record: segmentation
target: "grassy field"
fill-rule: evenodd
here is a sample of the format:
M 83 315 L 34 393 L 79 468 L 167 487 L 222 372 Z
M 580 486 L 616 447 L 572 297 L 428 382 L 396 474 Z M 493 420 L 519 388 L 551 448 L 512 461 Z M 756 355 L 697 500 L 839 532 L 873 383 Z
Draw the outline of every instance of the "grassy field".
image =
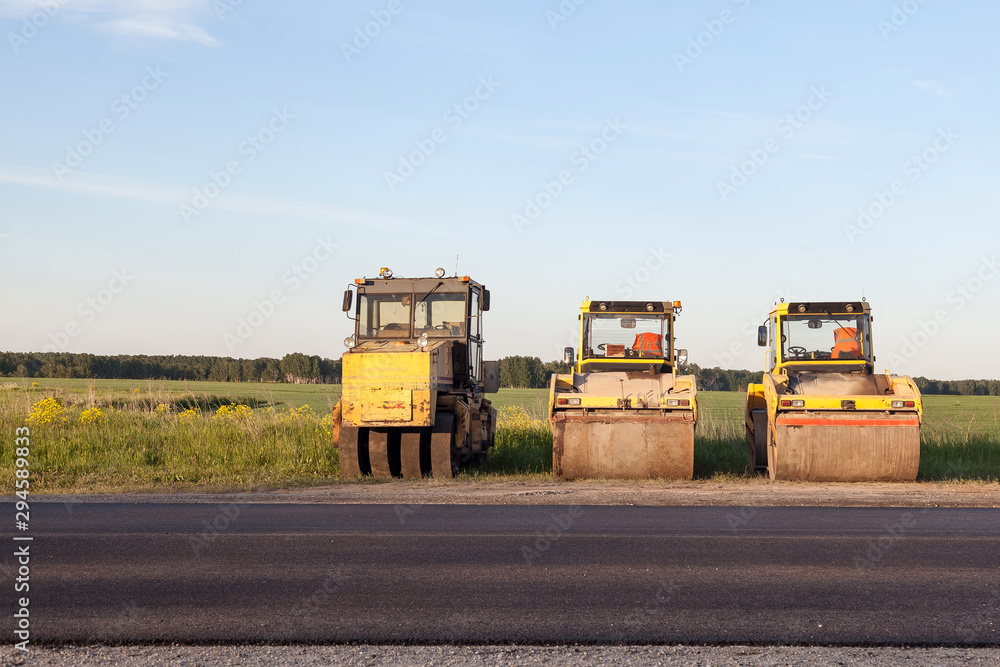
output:
M 27 423 L 31 428 L 31 479 L 34 492 L 79 492 L 258 489 L 284 488 L 338 482 L 338 456 L 330 437 L 329 411 L 339 398 L 340 386 L 200 382 L 81 380 L 0 380 L 0 469 L 6 479 L 13 479 L 14 429 Z M 926 396 L 919 479 L 946 481 L 995 481 L 1000 478 L 1000 397 Z M 491 398 L 501 413 L 496 445 L 484 465 L 462 473 L 463 479 L 490 480 L 550 479 L 551 472 L 551 432 L 547 424 L 547 390 L 504 390 Z M 695 478 L 724 480 L 748 478 L 741 392 L 700 392 L 695 449 Z

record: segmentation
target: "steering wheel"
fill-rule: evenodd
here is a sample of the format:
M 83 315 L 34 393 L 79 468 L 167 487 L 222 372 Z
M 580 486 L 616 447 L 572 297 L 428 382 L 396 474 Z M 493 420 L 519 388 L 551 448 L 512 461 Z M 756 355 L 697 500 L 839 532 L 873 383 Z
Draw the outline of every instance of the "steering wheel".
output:
M 605 352 L 606 354 L 606 343 L 602 343 L 597 345 L 597 350 L 601 352 Z
M 790 346 L 788 349 L 789 354 L 794 355 L 797 357 L 803 357 L 808 355 L 807 351 L 804 347 L 798 346 Z
M 447 324 L 446 323 L 442 323 L 437 325 L 436 324 L 433 328 L 433 329 L 438 330 L 438 329 L 451 331 L 451 327 Z

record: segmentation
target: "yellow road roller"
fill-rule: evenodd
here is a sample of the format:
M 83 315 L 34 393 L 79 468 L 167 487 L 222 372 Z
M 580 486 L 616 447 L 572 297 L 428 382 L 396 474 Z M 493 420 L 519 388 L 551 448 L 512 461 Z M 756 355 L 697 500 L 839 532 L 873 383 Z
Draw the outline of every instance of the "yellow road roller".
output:
M 914 481 L 918 473 L 922 408 L 920 391 L 910 377 L 876 373 L 872 342 L 872 320 L 869 302 L 863 300 L 848 302 L 781 302 L 772 307 L 767 325 L 759 327 L 757 344 L 767 348 L 763 383 L 748 385 L 745 418 L 751 468 L 767 469 L 771 479 L 811 481 Z
M 553 434 L 553 474 L 563 479 L 592 478 L 640 479 L 647 478 L 693 478 L 694 436 L 697 414 L 696 378 L 676 375 L 676 365 L 686 363 L 687 350 L 675 350 L 674 322 L 681 309 L 680 301 L 594 301 L 587 298 L 581 305 L 579 349 L 565 348 L 565 362 L 574 365 L 573 374 L 553 374 L 550 386 L 549 411 Z
M 467 276 L 447 277 L 440 267 L 431 278 L 400 278 L 384 267 L 376 278 L 359 278 L 344 294 L 343 309 L 355 322 L 355 333 L 344 342 L 342 398 L 334 411 L 342 477 L 364 476 L 420 478 L 427 475 L 452 478 L 462 465 L 483 460 L 494 441 L 498 413 L 484 394 L 498 392 L 498 362 L 483 361 L 483 313 L 490 308 L 490 294 L 486 287 Z

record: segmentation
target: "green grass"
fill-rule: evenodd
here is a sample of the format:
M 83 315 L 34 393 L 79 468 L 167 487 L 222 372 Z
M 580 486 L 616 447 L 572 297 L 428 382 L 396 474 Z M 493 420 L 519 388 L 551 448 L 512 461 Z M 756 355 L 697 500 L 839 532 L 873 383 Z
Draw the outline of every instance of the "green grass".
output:
M 489 399 L 497 409 L 508 407 L 519 407 L 536 420 L 548 420 L 548 389 L 502 389 L 498 394 L 488 395 Z
M 13 478 L 14 429 L 24 424 L 32 405 L 48 397 L 57 397 L 65 409 L 66 424 L 32 425 L 32 489 L 43 492 L 85 492 L 194 490 L 251 490 L 340 483 L 337 453 L 323 419 L 340 396 L 340 386 L 234 383 L 104 380 L 0 380 L 0 474 Z M 926 396 L 919 479 L 939 481 L 997 481 L 1000 477 L 1000 397 Z M 490 397 L 501 413 L 495 446 L 483 464 L 460 473 L 460 480 L 550 480 L 552 437 L 547 418 L 547 389 L 529 390 L 504 390 Z M 757 478 L 747 470 L 742 392 L 700 392 L 695 445 L 695 479 L 737 480 Z M 222 405 L 241 404 L 254 408 L 236 419 L 212 418 Z M 91 407 L 101 409 L 104 417 L 94 424 L 80 424 L 80 415 Z
M 154 380 L 99 380 L 77 379 L 42 379 L 26 380 L 11 378 L 0 378 L 0 385 L 15 383 L 20 387 L 39 393 L 63 392 L 67 394 L 84 395 L 89 393 L 89 388 L 94 387 L 96 392 L 103 394 L 108 392 L 126 396 L 137 387 L 144 394 L 166 395 L 191 398 L 208 397 L 234 402 L 255 402 L 261 405 L 285 406 L 295 408 L 308 404 L 318 412 L 331 410 L 339 399 L 341 392 L 341 385 L 316 384 L 242 383 Z
M 924 401 L 924 421 L 921 431 L 921 448 L 920 479 L 940 481 L 963 480 L 1000 481 L 1000 397 L 972 396 L 925 396 Z
M 504 390 L 498 394 L 494 403 L 498 408 L 498 427 L 494 445 L 485 462 L 462 473 L 463 478 L 483 480 L 549 478 L 552 471 L 552 434 L 547 415 L 547 409 L 543 409 L 540 417 L 536 409 L 538 398 L 547 394 L 538 394 L 539 390 Z
M 1000 480 L 1000 397 L 927 395 L 923 397 L 924 417 L 921 429 L 921 457 L 918 479 L 928 481 L 980 481 L 991 482 Z M 747 448 L 743 425 L 744 394 L 736 392 L 699 392 L 699 423 L 696 431 L 695 454 L 695 477 L 712 477 L 747 476 Z
M 337 451 L 332 445 L 327 408 L 305 407 L 304 400 L 297 410 L 278 400 L 273 405 L 264 397 L 266 388 L 215 384 L 187 388 L 162 386 L 158 383 L 140 387 L 135 383 L 76 385 L 60 383 L 12 389 L 7 382 L 0 384 L 0 420 L 0 450 L 5 478 L 13 477 L 15 428 L 25 425 L 33 406 L 47 398 L 55 398 L 48 423 L 31 423 L 31 488 L 37 492 L 206 489 L 255 489 L 326 482 L 337 474 Z M 217 415 L 220 406 L 240 404 L 256 407 L 234 416 Z M 98 415 L 94 423 L 80 423 L 87 414 Z M 211 393 L 220 389 L 231 389 L 229 394 Z

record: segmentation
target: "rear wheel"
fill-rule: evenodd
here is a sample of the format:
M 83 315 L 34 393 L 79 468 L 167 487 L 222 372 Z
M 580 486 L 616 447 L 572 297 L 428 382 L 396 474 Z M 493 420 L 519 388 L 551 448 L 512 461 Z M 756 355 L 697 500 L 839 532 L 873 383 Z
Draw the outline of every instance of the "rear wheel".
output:
M 453 413 L 443 412 L 438 412 L 432 432 L 430 449 L 431 455 L 431 469 L 435 478 L 452 478 L 457 472 L 458 467 L 457 454 L 455 448 L 454 427 L 455 421 Z
M 766 431 L 767 453 L 767 465 L 769 476 L 771 480 L 776 480 L 777 470 L 777 447 L 769 424 Z
M 749 462 L 751 470 L 765 470 L 768 466 L 767 436 L 768 426 L 767 412 L 763 410 L 752 410 L 751 415 L 753 422 L 753 430 L 747 429 L 749 449 Z
M 400 436 L 401 473 L 404 478 L 417 479 L 431 473 L 431 429 L 425 428 L 419 430 L 404 432 Z
M 371 469 L 369 461 L 368 434 L 368 429 L 353 427 L 344 427 L 341 431 L 339 442 L 339 464 L 342 477 L 351 478 L 371 474 Z
M 396 430 L 379 430 L 373 429 L 369 431 L 368 448 L 371 474 L 376 477 L 395 477 L 401 475 L 400 446 L 400 433 Z

